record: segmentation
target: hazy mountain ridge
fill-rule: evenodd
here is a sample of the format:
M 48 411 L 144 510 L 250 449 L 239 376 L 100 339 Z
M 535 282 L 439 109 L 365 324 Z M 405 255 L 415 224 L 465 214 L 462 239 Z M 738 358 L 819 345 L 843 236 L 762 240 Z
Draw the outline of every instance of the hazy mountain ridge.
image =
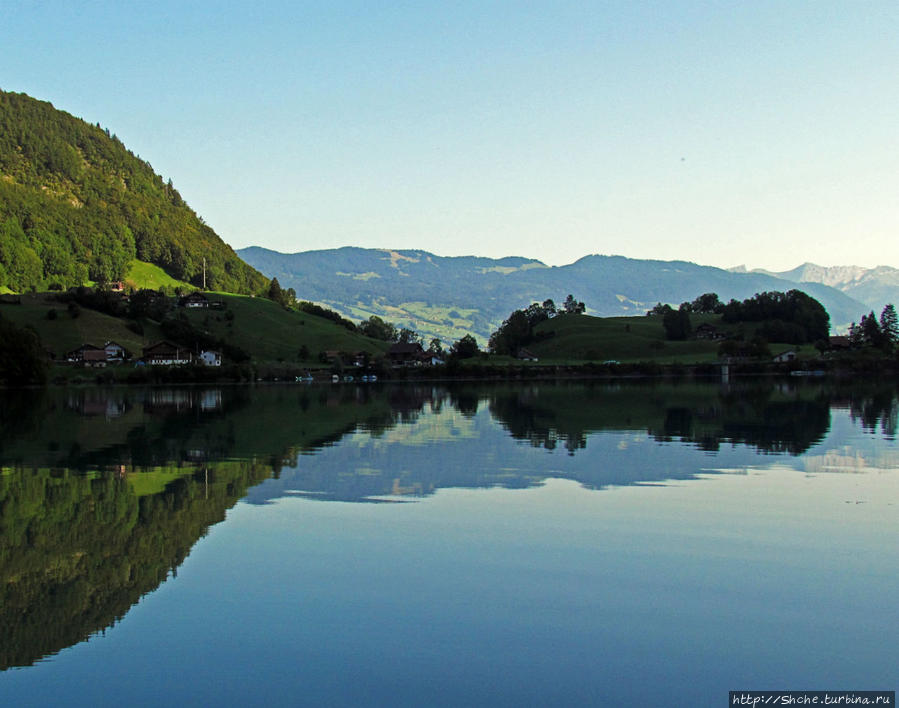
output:
M 238 250 L 239 256 L 269 277 L 277 277 L 282 287 L 293 287 L 300 298 L 321 302 L 358 321 L 373 314 L 449 342 L 471 332 L 484 341 L 513 310 L 550 297 L 560 304 L 569 292 L 587 305 L 587 313 L 602 316 L 642 315 L 658 302 L 678 304 L 705 292 L 717 292 L 722 299 L 744 299 L 762 291 L 793 289 L 798 283 L 762 273 L 739 273 L 683 261 L 657 261 L 630 259 L 622 256 L 588 255 L 566 266 L 549 266 L 531 258 L 444 257 L 420 250 L 345 248 L 285 254 L 258 247 Z M 827 285 L 809 282 L 800 288 L 826 306 L 834 329 L 842 329 L 866 311 L 866 305 Z
M 819 283 L 839 290 L 852 298 L 861 302 L 868 308 L 879 313 L 887 303 L 899 304 L 899 269 L 883 265 L 872 268 L 866 268 L 858 266 L 820 266 L 813 263 L 805 263 L 789 271 L 777 272 L 760 269 L 747 270 L 743 267 L 731 269 L 735 272 L 761 273 L 797 283 Z

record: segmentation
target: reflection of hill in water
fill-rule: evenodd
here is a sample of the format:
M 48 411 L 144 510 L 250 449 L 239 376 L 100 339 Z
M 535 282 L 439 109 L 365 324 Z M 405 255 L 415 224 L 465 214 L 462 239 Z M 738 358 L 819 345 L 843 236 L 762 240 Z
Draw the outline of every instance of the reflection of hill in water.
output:
M 128 480 L 118 475 L 78 475 L 63 471 L 16 469 L 4 474 L 0 491 L 0 624 L 4 629 L 0 644 L 0 669 L 31 664 L 42 657 L 83 640 L 120 619 L 141 596 L 154 589 L 183 562 L 194 544 L 252 486 L 269 475 L 270 468 L 245 462 L 227 465 L 175 479 L 160 493 L 138 497 Z
M 895 390 L 834 389 L 819 385 L 725 388 L 699 385 L 528 385 L 358 388 L 299 387 L 200 389 L 81 389 L 4 394 L 0 411 L 0 582 L 0 667 L 26 665 L 81 640 L 119 620 L 142 595 L 153 590 L 184 561 L 193 545 L 240 497 L 256 504 L 299 491 L 318 499 L 366 501 L 389 496 L 426 495 L 444 487 L 530 487 L 551 477 L 567 477 L 591 488 L 691 478 L 709 469 L 744 467 L 757 463 L 757 452 L 784 455 L 802 454 L 828 433 L 831 406 L 847 408 L 855 421 L 866 429 L 895 434 L 897 417 Z M 856 468 L 872 461 L 856 450 L 827 451 L 809 458 L 808 469 Z

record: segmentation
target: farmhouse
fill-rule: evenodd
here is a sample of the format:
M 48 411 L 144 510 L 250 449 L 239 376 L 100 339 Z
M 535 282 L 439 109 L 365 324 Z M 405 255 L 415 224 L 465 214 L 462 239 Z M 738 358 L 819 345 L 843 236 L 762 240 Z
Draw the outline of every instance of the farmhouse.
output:
M 209 308 L 209 300 L 204 294 L 198 291 L 196 291 L 182 298 L 179 303 L 182 307 L 189 308 Z
M 694 336 L 696 339 L 715 340 L 719 340 L 724 339 L 724 334 L 719 331 L 715 326 L 708 323 L 703 323 L 694 328 Z
M 390 361 L 393 366 L 414 366 L 421 365 L 427 358 L 421 344 L 417 343 L 408 343 L 398 342 L 392 344 L 388 352 L 388 356 Z
M 222 356 L 220 352 L 212 350 L 206 350 L 201 352 L 198 358 L 199 362 L 206 366 L 214 367 L 218 367 L 222 365 Z
M 788 350 L 777 355 L 772 360 L 779 363 L 790 362 L 797 360 L 797 355 L 796 351 L 792 350 Z
M 124 360 L 126 356 L 126 351 L 124 347 L 113 341 L 107 341 L 104 346 L 104 350 L 106 355 L 106 360 L 111 363 L 114 362 L 118 363 Z
M 70 363 L 79 364 L 86 366 L 105 366 L 107 359 L 106 349 L 89 344 L 83 344 L 78 348 L 65 354 L 65 360 Z
M 161 341 L 143 349 L 143 360 L 146 364 L 153 365 L 177 365 L 190 364 L 192 360 L 192 356 L 189 350 L 166 341 Z

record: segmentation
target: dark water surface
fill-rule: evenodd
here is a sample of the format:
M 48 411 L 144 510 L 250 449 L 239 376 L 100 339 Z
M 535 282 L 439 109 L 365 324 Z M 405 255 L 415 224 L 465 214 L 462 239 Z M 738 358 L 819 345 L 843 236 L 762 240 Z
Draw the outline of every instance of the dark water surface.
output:
M 725 705 L 729 689 L 892 690 L 897 688 L 899 605 L 899 401 L 896 387 L 790 382 L 781 384 L 550 385 L 434 387 L 97 388 L 0 393 L 0 705 L 417 705 Z

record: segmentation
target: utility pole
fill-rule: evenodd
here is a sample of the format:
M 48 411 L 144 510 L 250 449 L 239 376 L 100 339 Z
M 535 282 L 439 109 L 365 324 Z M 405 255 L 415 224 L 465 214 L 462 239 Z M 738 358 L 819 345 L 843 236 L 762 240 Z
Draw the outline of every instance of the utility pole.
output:
M 203 290 L 206 290 L 206 259 L 204 256 L 203 261 Z

